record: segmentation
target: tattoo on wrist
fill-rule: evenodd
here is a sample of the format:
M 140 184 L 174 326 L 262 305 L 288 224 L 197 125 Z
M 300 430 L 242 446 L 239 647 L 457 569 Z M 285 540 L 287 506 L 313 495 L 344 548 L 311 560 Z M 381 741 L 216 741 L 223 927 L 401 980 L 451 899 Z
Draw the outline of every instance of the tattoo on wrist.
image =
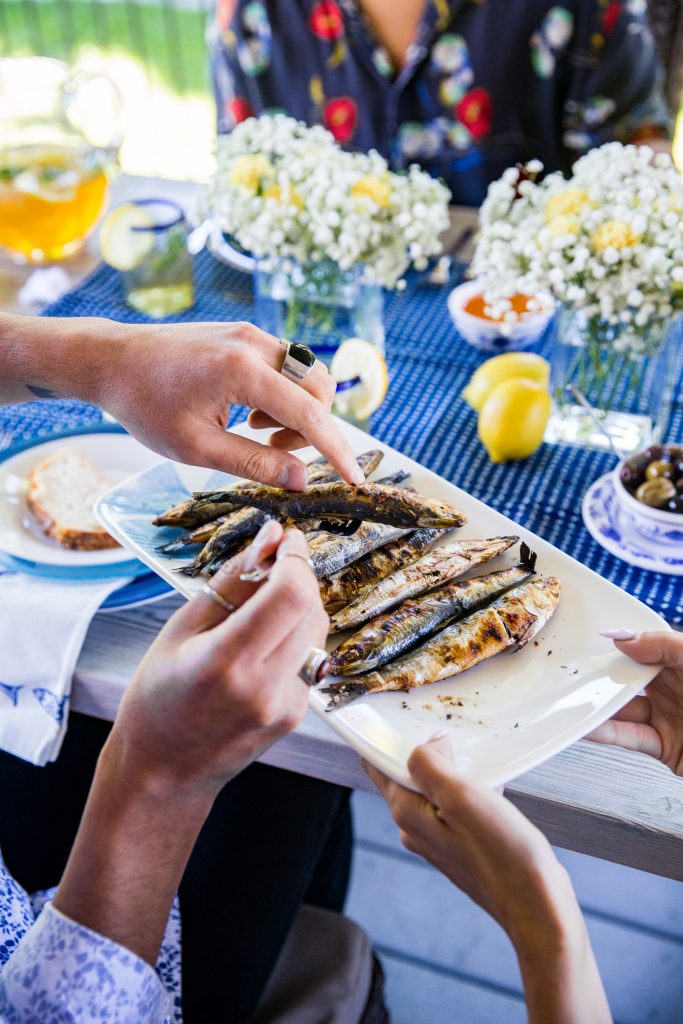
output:
M 58 393 L 50 389 L 26 383 L 25 387 L 39 399 L 43 400 L 58 399 L 61 397 Z

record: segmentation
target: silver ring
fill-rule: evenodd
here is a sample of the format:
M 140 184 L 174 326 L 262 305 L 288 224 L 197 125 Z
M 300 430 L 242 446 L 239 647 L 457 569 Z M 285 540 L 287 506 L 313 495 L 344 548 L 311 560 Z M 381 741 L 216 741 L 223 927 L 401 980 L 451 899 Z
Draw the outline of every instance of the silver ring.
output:
M 283 338 L 279 339 L 285 350 L 284 360 L 280 372 L 286 377 L 296 383 L 300 383 L 312 370 L 316 362 L 316 357 L 309 347 L 298 342 L 291 342 Z
M 223 609 L 229 613 L 233 613 L 237 610 L 237 606 L 224 597 L 207 582 L 202 585 L 201 590 Z
M 283 555 L 278 558 L 279 562 L 285 558 L 290 557 L 298 558 L 305 562 L 310 567 L 313 572 L 315 572 L 315 565 L 310 557 L 300 552 L 294 551 L 286 551 Z
M 306 657 L 304 664 L 298 673 L 303 682 L 310 686 L 316 685 L 323 676 L 319 672 L 327 659 L 327 652 L 321 649 L 315 647 L 311 647 Z

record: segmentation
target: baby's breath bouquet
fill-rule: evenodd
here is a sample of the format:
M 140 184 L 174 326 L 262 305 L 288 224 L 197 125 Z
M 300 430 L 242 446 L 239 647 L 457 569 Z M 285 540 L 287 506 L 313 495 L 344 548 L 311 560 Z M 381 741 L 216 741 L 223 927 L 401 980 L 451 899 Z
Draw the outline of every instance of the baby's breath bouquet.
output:
M 423 269 L 429 257 L 441 251 L 440 235 L 448 225 L 448 202 L 450 194 L 446 187 L 414 165 L 404 174 L 392 173 L 379 153 L 351 153 L 341 150 L 331 134 L 321 127 L 311 127 L 278 113 L 245 120 L 230 134 L 217 139 L 217 171 L 199 199 L 199 215 L 213 218 L 222 231 L 236 239 L 240 245 L 261 260 L 291 260 L 302 266 L 330 261 L 343 270 L 362 265 L 365 280 L 390 288 L 395 288 L 410 265 Z
M 507 170 L 501 179 L 491 185 L 481 211 L 480 231 L 471 273 L 483 282 L 485 300 L 492 313 L 511 327 L 518 319 L 509 302 L 514 293 L 550 292 L 558 302 L 559 312 L 553 362 L 553 383 L 557 405 L 566 405 L 568 388 L 575 387 L 611 420 L 616 441 L 627 447 L 660 430 L 666 408 L 665 387 L 681 342 L 665 343 L 666 330 L 683 300 L 683 180 L 668 155 L 654 155 L 650 148 L 611 143 L 590 152 L 576 162 L 570 179 L 556 172 L 538 180 L 542 167 L 538 162 Z M 581 432 L 595 433 L 589 422 L 573 407 L 569 439 L 581 442 Z M 632 412 L 629 423 L 614 411 Z M 632 431 L 634 414 L 640 417 L 638 431 Z M 557 435 L 566 439 L 564 426 Z

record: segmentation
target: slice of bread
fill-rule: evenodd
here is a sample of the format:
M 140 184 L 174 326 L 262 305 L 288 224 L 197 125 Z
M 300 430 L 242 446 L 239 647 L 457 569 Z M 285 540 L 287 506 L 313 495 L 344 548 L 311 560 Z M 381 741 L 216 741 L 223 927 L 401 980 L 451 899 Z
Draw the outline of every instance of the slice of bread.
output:
M 65 548 L 87 551 L 118 547 L 118 543 L 100 526 L 94 512 L 94 506 L 97 499 L 112 486 L 112 481 L 94 465 L 88 457 L 77 449 L 65 448 L 46 458 L 34 467 L 29 477 L 29 488 L 27 504 L 42 532 L 54 539 Z

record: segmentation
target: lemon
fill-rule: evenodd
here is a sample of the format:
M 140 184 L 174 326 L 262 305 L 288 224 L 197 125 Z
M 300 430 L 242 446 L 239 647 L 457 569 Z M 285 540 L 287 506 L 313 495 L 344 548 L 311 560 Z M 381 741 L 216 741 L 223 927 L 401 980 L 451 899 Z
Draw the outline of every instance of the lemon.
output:
M 388 386 L 388 376 L 386 363 L 381 352 L 369 342 L 360 338 L 350 338 L 342 343 L 333 357 L 330 367 L 331 375 L 336 382 L 349 381 L 360 378 L 355 385 L 338 393 L 335 398 L 334 411 L 343 416 L 350 416 L 358 420 L 365 420 L 382 405 Z
M 551 410 L 551 398 L 546 388 L 539 383 L 525 378 L 517 377 L 503 381 L 495 386 L 486 399 L 479 413 L 478 426 L 479 436 L 493 462 L 497 463 L 526 458 L 535 452 L 541 445 Z
M 509 352 L 490 358 L 475 371 L 462 394 L 469 405 L 477 411 L 481 409 L 490 392 L 501 382 L 510 378 L 526 378 L 547 387 L 549 380 L 549 365 L 547 361 L 534 353 L 518 352 Z
M 116 269 L 122 271 L 132 270 L 139 265 L 152 250 L 154 244 L 153 231 L 134 231 L 133 228 L 154 228 L 154 221 L 145 207 L 132 203 L 126 203 L 117 207 L 106 216 L 101 225 L 99 237 L 101 253 L 105 262 Z

